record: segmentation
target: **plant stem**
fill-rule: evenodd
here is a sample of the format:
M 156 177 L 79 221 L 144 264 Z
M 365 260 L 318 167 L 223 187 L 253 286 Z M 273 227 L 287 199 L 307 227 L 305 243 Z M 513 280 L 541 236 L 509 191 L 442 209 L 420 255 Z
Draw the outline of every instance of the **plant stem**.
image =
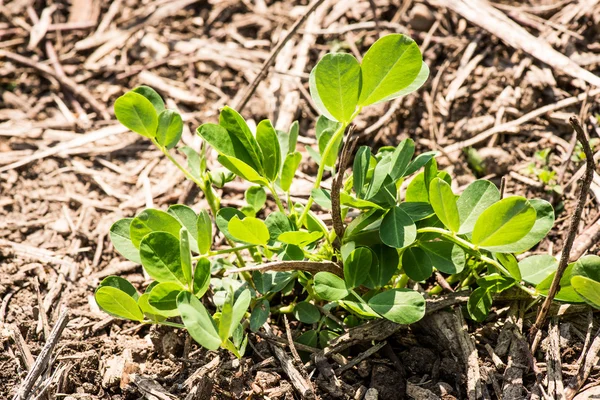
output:
M 325 166 L 326 161 L 329 157 L 334 148 L 335 143 L 342 137 L 347 127 L 350 123 L 361 111 L 363 107 L 358 107 L 354 113 L 350 118 L 348 122 L 344 122 L 332 136 L 324 150 L 321 159 L 317 175 L 315 182 L 314 189 L 319 189 L 320 187 L 324 172 Z M 298 221 L 301 226 L 309 211 L 314 201 L 311 193 L 303 212 L 300 217 Z
M 358 300 L 359 302 L 368 306 L 368 304 L 359 294 L 354 291 L 354 289 L 350 289 L 349 292 L 355 296 Z
M 280 211 L 283 213 L 285 213 L 285 209 L 282 203 L 280 198 L 277 193 L 273 185 L 270 184 L 266 186 L 268 187 L 268 188 L 272 194 L 275 200 L 279 210 Z
M 249 245 L 245 245 L 236 247 L 214 251 L 209 252 L 208 256 L 214 256 L 223 254 L 227 254 L 232 252 L 236 252 L 242 250 L 248 249 L 254 247 L 256 247 L 256 245 L 250 244 Z
M 181 329 L 186 329 L 186 327 L 182 324 L 177 323 L 168 321 L 143 321 L 142 324 L 148 324 L 146 325 L 155 324 L 173 327 Z
M 471 250 L 476 254 L 473 255 L 479 259 L 479 260 L 492 265 L 497 268 L 506 276 L 511 277 L 511 275 L 505 267 L 497 261 L 480 253 L 477 246 L 457 236 L 453 233 L 441 228 L 427 227 L 416 230 L 419 233 L 424 233 L 428 232 L 433 233 L 438 233 L 450 240 L 458 244 Z M 516 282 L 516 286 L 531 295 L 536 297 L 537 292 L 519 283 L 521 282 Z

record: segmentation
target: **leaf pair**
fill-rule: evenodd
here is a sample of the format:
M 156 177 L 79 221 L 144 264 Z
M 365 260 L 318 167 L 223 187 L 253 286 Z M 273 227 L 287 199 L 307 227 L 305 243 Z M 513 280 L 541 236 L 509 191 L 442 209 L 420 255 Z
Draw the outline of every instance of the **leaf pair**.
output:
M 146 86 L 140 86 L 118 98 L 115 102 L 114 109 L 115 115 L 122 124 L 131 130 L 141 135 L 154 140 L 161 146 L 167 149 L 170 149 L 176 146 L 181 137 L 183 129 L 183 121 L 180 115 L 175 111 L 166 109 L 163 101 L 159 94 L 151 88 Z
M 243 117 L 233 109 L 226 106 L 221 111 L 218 125 L 209 123 L 201 125 L 196 132 L 219 153 L 218 161 L 225 167 L 240 177 L 248 181 L 262 185 L 267 185 L 271 182 L 275 182 L 280 174 L 283 162 L 279 136 L 269 120 L 264 120 L 259 123 L 256 130 L 256 136 L 254 136 Z M 289 136 L 288 148 L 292 145 L 292 140 Z M 295 148 L 295 138 L 293 144 Z
M 217 324 L 200 301 L 188 292 L 182 292 L 178 295 L 176 300 L 179 313 L 186 328 L 194 340 L 204 347 L 210 350 L 216 350 L 222 346 L 231 350 L 229 339 L 234 333 L 243 318 L 250 303 L 251 297 L 249 290 L 244 290 L 238 297 L 234 304 L 233 300 L 233 296 L 225 303 L 218 326 Z
M 309 83 L 311 96 L 320 112 L 329 119 L 347 124 L 351 121 L 358 107 L 362 107 L 393 99 L 407 94 L 419 88 L 425 81 L 429 74 L 429 70 L 422 60 L 421 53 L 416 43 L 407 36 L 399 34 L 393 34 L 382 37 L 371 46 L 360 63 L 350 54 L 337 53 L 324 56 L 310 73 Z

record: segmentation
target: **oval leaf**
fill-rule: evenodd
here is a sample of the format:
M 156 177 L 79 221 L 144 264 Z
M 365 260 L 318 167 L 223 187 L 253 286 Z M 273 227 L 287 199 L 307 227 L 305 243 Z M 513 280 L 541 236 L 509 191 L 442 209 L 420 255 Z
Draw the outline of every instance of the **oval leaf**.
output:
M 214 321 L 200 301 L 189 292 L 182 291 L 177 298 L 177 306 L 184 324 L 186 328 L 194 340 L 204 347 L 210 350 L 217 350 L 220 346 L 221 340 L 215 326 Z
M 361 247 L 352 251 L 344 262 L 344 278 L 347 288 L 350 289 L 359 286 L 366 280 L 372 266 L 374 255 L 370 248 L 365 247 Z
M 164 102 L 162 98 L 155 90 L 150 87 L 142 85 L 133 89 L 132 91 L 141 95 L 148 99 L 155 109 L 157 114 L 160 114 L 165 108 Z
M 269 181 L 274 182 L 278 176 L 281 165 L 281 152 L 276 132 L 269 120 L 263 120 L 258 124 L 256 132 L 256 139 L 264 157 L 262 161 L 264 170 L 264 175 Z
M 148 234 L 152 232 L 167 232 L 176 237 L 178 237 L 181 226 L 180 222 L 173 216 L 163 211 L 154 209 L 145 209 L 131 221 L 130 230 L 130 234 L 131 240 L 134 246 L 139 249 L 142 239 Z
M 399 324 L 411 324 L 420 320 L 425 314 L 425 300 L 421 294 L 415 291 L 407 289 L 395 289 L 377 294 L 368 301 L 369 306 L 383 317 Z
M 269 302 L 266 298 L 262 298 L 257 301 L 251 314 L 250 321 L 250 328 L 252 332 L 257 332 L 267 321 L 270 314 L 270 306 Z
M 314 289 L 318 296 L 325 300 L 332 301 L 340 300 L 348 296 L 349 293 L 346 287 L 344 280 L 336 275 L 328 272 L 320 272 L 315 275 L 314 282 Z
M 112 225 L 110 229 L 109 235 L 115 249 L 123 256 L 129 260 L 138 264 L 141 264 L 138 248 L 133 244 L 130 235 L 130 225 L 133 220 L 132 218 L 120 219 Z
M 304 247 L 311 243 L 312 243 L 319 239 L 323 236 L 322 232 L 315 231 L 311 232 L 301 231 L 289 231 L 283 233 L 278 236 L 277 240 L 283 243 Z
M 304 301 L 296 304 L 294 308 L 294 315 L 296 319 L 303 323 L 307 324 L 311 324 L 316 323 L 320 320 L 321 314 L 318 308 L 309 302 Z
M 523 282 L 524 281 L 533 285 L 537 285 L 544 280 L 551 274 L 555 272 L 558 266 L 556 258 L 548 254 L 544 254 L 540 255 L 533 255 L 522 260 L 518 263 Z
M 140 296 L 135 287 L 127 280 L 123 278 L 116 276 L 108 276 L 101 281 L 98 287 L 109 286 L 120 290 L 131 296 L 134 300 L 138 300 Z
M 485 180 L 476 180 L 465 189 L 456 202 L 460 221 L 460 225 L 459 234 L 464 234 L 472 232 L 476 222 L 481 213 L 493 204 L 500 200 L 500 193 L 498 189 L 492 182 Z
M 263 221 L 252 217 L 247 217 L 242 220 L 237 216 L 235 216 L 228 222 L 228 230 L 232 237 L 239 241 L 250 244 L 259 245 L 267 245 L 270 239 L 270 235 L 267 227 Z
M 433 268 L 434 266 L 432 261 L 425 251 L 418 247 L 411 247 L 403 251 L 402 258 L 402 266 L 407 276 L 413 280 L 418 282 L 429 278 L 433 272 Z
M 380 237 L 383 243 L 391 247 L 398 248 L 403 248 L 408 246 L 414 242 L 416 238 L 417 230 L 415 225 L 411 218 L 399 207 L 393 207 L 385 216 L 382 221 L 380 228 Z
M 106 312 L 114 317 L 138 321 L 142 321 L 144 316 L 135 299 L 121 290 L 111 286 L 102 286 L 95 291 L 95 299 L 99 307 Z
M 399 266 L 399 258 L 398 251 L 395 249 L 382 244 L 378 244 L 372 247 L 373 255 L 374 257 L 366 279 L 363 283 L 367 288 L 374 289 L 386 285 L 397 271 Z
M 571 279 L 571 284 L 574 289 L 587 303 L 596 308 L 600 308 L 600 283 L 594 280 L 584 276 L 573 276 Z
M 309 79 L 310 94 L 320 112 L 329 119 L 347 123 L 350 122 L 356 108 L 361 88 L 361 68 L 356 58 L 349 54 L 338 53 L 336 54 L 327 54 L 321 59 L 311 72 Z
M 174 317 L 179 316 L 179 311 L 177 308 L 177 302 L 176 300 L 178 295 L 181 291 L 181 287 L 175 283 L 160 283 L 152 289 L 148 295 L 148 302 L 154 309 L 158 310 L 158 314 L 167 317 Z
M 152 140 L 155 136 L 158 125 L 158 115 L 152 103 L 146 98 L 140 94 L 135 92 L 128 92 L 116 100 L 114 106 L 115 115 L 121 124 L 133 131 Z
M 181 116 L 176 111 L 170 110 L 164 110 L 159 114 L 158 121 L 158 125 L 156 133 L 156 140 L 159 145 L 169 149 L 171 149 L 175 147 L 181 138 L 183 130 L 183 121 Z
M 495 246 L 500 246 L 514 243 L 525 236 L 532 228 L 536 220 L 536 211 L 525 198 L 517 196 L 512 196 L 499 201 L 486 209 L 479 217 L 476 222 L 473 230 L 472 243 L 482 248 L 493 251 Z
M 429 197 L 430 203 L 435 213 L 443 224 L 450 230 L 453 232 L 457 232 L 460 225 L 459 215 L 456 203 L 456 199 L 449 184 L 437 177 L 432 180 L 429 186 Z
M 197 262 L 196 267 L 194 271 L 193 288 L 193 292 L 195 296 L 199 298 L 203 296 L 206 292 L 210 284 L 211 272 L 211 265 L 210 261 L 206 258 L 200 258 Z
M 380 38 L 368 50 L 361 63 L 362 79 L 362 86 L 358 105 L 365 106 L 388 100 L 407 94 L 406 89 L 420 76 L 419 83 L 422 84 L 428 75 L 428 69 L 422 67 L 423 63 L 421 53 L 416 43 L 410 37 L 400 34 L 391 34 Z M 411 87 L 415 91 L 417 87 Z
M 187 283 L 181 267 L 180 247 L 179 240 L 174 236 L 166 232 L 153 232 L 144 237 L 140 246 L 140 253 L 142 264 L 148 275 L 160 283 L 167 282 L 177 283 L 185 288 Z
M 210 217 L 207 211 L 203 209 L 198 214 L 196 223 L 197 233 L 197 240 L 199 253 L 203 255 L 207 254 L 210 250 L 212 243 L 212 222 Z

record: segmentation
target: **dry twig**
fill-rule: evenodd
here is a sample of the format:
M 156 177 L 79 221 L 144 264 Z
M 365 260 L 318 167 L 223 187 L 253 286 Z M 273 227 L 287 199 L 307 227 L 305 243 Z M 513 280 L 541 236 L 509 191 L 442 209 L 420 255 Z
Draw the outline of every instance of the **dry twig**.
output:
M 571 248 L 572 248 L 588 193 L 589 188 L 593 178 L 593 174 L 595 170 L 595 164 L 589 142 L 577 117 L 572 116 L 569 120 L 577 134 L 578 139 L 581 143 L 586 157 L 586 171 L 583 179 L 581 183 L 581 188 L 577 205 L 575 211 L 572 216 L 571 221 L 559 264 L 547 296 L 544 301 L 535 322 L 530 331 L 530 338 L 533 339 L 544 323 L 553 300 L 560 287 L 560 281 L 568 265 Z M 536 344 L 532 345 L 532 353 L 535 353 Z

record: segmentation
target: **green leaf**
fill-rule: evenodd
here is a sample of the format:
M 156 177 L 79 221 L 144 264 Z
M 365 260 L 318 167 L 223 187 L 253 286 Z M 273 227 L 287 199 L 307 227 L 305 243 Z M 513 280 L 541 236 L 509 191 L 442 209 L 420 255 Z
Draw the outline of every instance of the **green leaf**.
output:
M 502 292 L 510 288 L 515 285 L 516 281 L 512 278 L 501 275 L 497 273 L 492 273 L 494 274 L 487 275 L 481 278 L 477 279 L 476 283 L 479 286 L 487 289 L 493 294 Z
M 95 298 L 96 302 L 100 308 L 109 314 L 115 317 L 137 321 L 142 321 L 144 316 L 135 299 L 125 292 L 112 286 L 102 286 L 97 289 L 95 293 Z
M 120 290 L 124 292 L 130 296 L 137 301 L 140 296 L 136 289 L 130 282 L 123 278 L 116 276 L 108 276 L 101 281 L 98 287 L 109 286 Z
M 155 90 L 150 87 L 142 85 L 131 90 L 136 93 L 141 95 L 151 102 L 157 114 L 160 114 L 165 108 L 164 102 L 162 98 Z
M 344 262 L 344 278 L 347 288 L 350 289 L 361 285 L 367 279 L 373 262 L 374 255 L 371 249 L 363 246 L 352 251 Z
M 226 328 L 225 332 L 220 336 L 224 340 L 233 335 L 234 331 L 235 331 L 242 320 L 249 306 L 251 299 L 251 295 L 250 291 L 246 289 L 240 293 L 234 304 L 232 306 L 230 312 L 226 312 L 226 310 L 224 307 L 223 309 L 221 322 L 228 322 L 228 329 Z M 226 313 L 229 313 L 228 318 L 223 319 Z M 219 328 L 220 334 L 221 332 L 221 328 Z
M 235 216 L 228 222 L 228 230 L 232 237 L 239 241 L 250 244 L 259 245 L 267 245 L 270 239 L 270 235 L 267 227 L 263 221 L 252 217 L 247 217 L 242 220 L 237 216 Z
M 182 287 L 186 287 L 186 279 L 182 271 L 179 240 L 171 234 L 166 232 L 150 232 L 142 241 L 140 247 L 140 254 L 143 266 L 150 277 L 161 283 L 171 282 L 180 284 Z
M 311 96 L 320 112 L 328 118 L 334 120 L 346 123 L 350 122 L 352 116 L 355 111 L 361 89 L 361 68 L 359 63 L 352 55 L 343 53 L 331 54 L 331 53 L 324 56 L 317 64 L 311 72 L 309 79 L 309 84 Z
M 587 255 L 582 257 L 574 263 L 573 271 L 573 275 L 580 275 L 591 279 L 596 281 L 600 281 L 600 257 L 595 255 Z
M 525 198 L 517 196 L 511 196 L 501 200 L 489 207 L 480 215 L 475 224 L 472 236 L 472 243 L 482 248 L 492 251 L 496 251 L 495 247 L 514 243 L 525 236 L 532 228 L 536 220 L 536 211 Z
M 297 152 L 289 153 L 286 155 L 282 169 L 280 181 L 280 185 L 283 191 L 288 192 L 290 188 L 297 169 L 300 164 L 302 157 L 301 153 L 296 151 Z
M 319 153 L 320 157 L 317 161 L 317 165 L 321 163 L 326 149 L 330 142 L 332 141 L 335 131 L 327 129 L 318 137 L 318 141 Z M 333 167 L 337 159 L 338 154 L 342 139 L 342 136 L 338 136 L 335 141 L 332 145 L 332 149 L 329 154 L 327 159 L 325 161 L 325 167 Z
M 270 235 L 270 239 L 273 243 L 281 234 L 285 232 L 292 231 L 294 228 L 292 224 L 288 218 L 284 213 L 277 211 L 270 213 L 265 220 L 265 223 L 268 229 Z
M 411 324 L 420 320 L 425 314 L 425 300 L 421 294 L 415 291 L 408 289 L 393 289 L 377 294 L 368 301 L 369 306 L 383 317 L 393 322 L 400 324 Z
M 382 37 L 373 44 L 365 54 L 361 64 L 362 76 L 362 88 L 360 94 L 359 105 L 365 106 L 393 99 L 408 93 L 405 89 L 412 84 L 419 77 L 424 82 L 422 69 L 423 61 L 418 45 L 409 37 L 401 34 L 391 34 Z M 416 90 L 416 87 L 411 89 Z
M 314 290 L 320 298 L 330 301 L 336 301 L 345 298 L 349 293 L 343 279 L 332 273 L 326 272 L 318 272 L 314 278 Z
M 396 148 L 393 153 L 390 160 L 389 174 L 394 182 L 395 181 L 404 176 L 407 169 L 414 154 L 415 149 L 415 145 L 412 139 L 408 138 L 403 140 Z
M 304 344 L 304 345 L 316 348 L 318 345 L 318 332 L 314 330 L 310 330 L 306 332 L 305 332 L 299 336 L 296 340 L 297 343 Z
M 200 126 L 197 130 L 197 134 L 200 136 L 214 148 L 219 154 L 240 160 L 256 171 L 258 171 L 258 167 L 246 147 L 238 138 L 235 134 L 229 131 L 224 126 L 208 123 Z
M 386 285 L 397 271 L 399 266 L 399 258 L 398 251 L 395 249 L 382 244 L 376 244 L 371 249 L 373 252 L 373 259 L 367 277 L 363 283 L 367 288 L 374 289 Z
M 293 272 L 272 272 L 262 273 L 254 270 L 252 277 L 257 290 L 264 295 L 270 292 L 275 293 L 281 291 L 297 277 L 297 273 Z
M 232 324 L 232 318 L 233 298 L 231 293 L 228 293 L 227 298 L 224 303 L 221 311 L 219 320 L 218 329 L 219 337 L 224 344 L 230 336 L 230 328 Z
M 416 238 L 417 230 L 415 225 L 411 218 L 403 211 L 398 207 L 394 207 L 386 214 L 381 223 L 380 230 L 380 237 L 383 243 L 391 247 L 398 248 L 403 248 L 408 246 L 414 242 Z
M 269 120 L 263 120 L 258 124 L 256 134 L 256 139 L 264 157 L 262 161 L 264 169 L 264 175 L 269 181 L 274 182 L 277 178 L 281 165 L 281 154 L 276 132 Z
M 347 193 L 341 192 L 340 195 L 340 204 L 346 206 L 358 209 L 368 209 L 377 208 L 382 209 L 382 207 L 376 203 L 366 200 L 356 198 Z M 392 203 L 393 205 L 394 201 L 392 200 L 390 201 L 385 201 L 386 204 Z M 373 199 L 376 200 L 378 199 Z
M 236 158 L 231 157 L 224 155 L 219 155 L 217 158 L 220 164 L 241 178 L 250 182 L 255 183 L 262 185 L 268 185 L 267 180 L 260 175 L 254 168 L 242 161 Z
M 115 100 L 114 109 L 115 115 L 121 124 L 133 131 L 145 137 L 153 139 L 155 136 L 158 124 L 158 115 L 152 103 L 142 95 L 134 92 L 129 92 Z
M 377 191 L 370 190 L 376 186 L 372 185 L 369 189 L 369 192 L 367 193 L 366 198 L 369 201 L 380 205 L 380 206 L 388 208 L 394 206 L 396 203 L 397 192 L 397 188 L 395 183 L 389 175 L 386 175 L 384 179 L 379 187 Z
M 190 242 L 190 248 L 194 253 L 199 253 L 197 240 L 195 239 L 198 237 L 197 220 L 197 216 L 195 212 L 189 207 L 185 205 L 175 204 L 177 205 L 171 205 L 167 211 L 167 213 L 171 215 L 177 219 L 181 225 L 186 228 L 190 236 L 189 238 Z
M 176 112 L 172 110 L 163 110 L 158 117 L 158 125 L 156 133 L 156 140 L 158 144 L 168 149 L 174 148 L 180 140 L 183 130 L 183 121 L 180 115 Z
M 138 249 L 133 244 L 130 237 L 130 225 L 133 220 L 131 217 L 119 220 L 112 225 L 109 232 L 109 235 L 115 249 L 123 256 L 134 263 L 141 264 L 141 262 Z
M 261 210 L 265 203 L 267 198 L 265 190 L 260 186 L 251 186 L 246 190 L 245 195 L 246 202 L 257 212 Z
M 498 260 L 508 271 L 511 277 L 520 282 L 522 278 L 518 263 L 516 259 L 512 254 L 508 253 L 504 254 L 505 253 L 497 253 L 495 255 Z
M 179 316 L 179 311 L 177 308 L 177 302 L 176 300 L 178 295 L 182 289 L 178 284 L 168 282 L 166 283 L 160 283 L 153 288 L 148 295 L 148 303 L 159 312 L 159 315 L 166 317 L 174 317 Z
M 433 263 L 424 250 L 419 247 L 410 247 L 402 252 L 402 266 L 407 276 L 411 279 L 418 282 L 429 278 L 433 272 Z
M 188 285 L 192 282 L 192 261 L 190 249 L 190 240 L 188 232 L 186 228 L 182 226 L 179 236 L 181 264 L 182 272 L 185 280 Z
M 344 300 L 339 300 L 338 302 L 341 306 L 350 311 L 362 317 L 371 318 L 379 318 L 380 316 L 370 307 L 366 304 L 360 302 Z
M 203 296 L 209 288 L 211 275 L 211 265 L 210 261 L 206 258 L 200 258 L 197 262 L 194 272 L 193 285 L 193 292 L 195 296 L 199 298 Z
M 412 174 L 428 163 L 432 159 L 438 154 L 436 151 L 431 151 L 429 152 L 421 153 L 412 161 L 404 172 L 402 176 L 408 176 Z
M 227 238 L 230 240 L 236 241 L 235 237 L 230 234 L 228 226 L 229 222 L 232 218 L 236 216 L 241 219 L 247 217 L 242 212 L 234 208 L 229 207 L 225 207 L 220 209 L 217 213 L 216 221 L 215 221 L 219 231 Z
M 163 211 L 155 209 L 145 209 L 132 220 L 130 226 L 130 237 L 133 245 L 138 249 L 143 238 L 148 234 L 152 232 L 167 232 L 176 237 L 178 237 L 181 226 L 180 222 L 173 216 Z
M 201 181 L 202 179 L 201 175 L 202 171 L 202 166 L 201 157 L 199 153 L 191 147 L 187 146 L 183 146 L 178 149 L 186 155 L 188 170 L 190 173 L 196 180 Z
M 287 150 L 285 154 L 294 152 L 296 149 L 297 142 L 299 134 L 299 125 L 298 121 L 294 121 L 291 125 L 290 127 L 288 139 L 288 143 Z
M 474 320 L 478 322 L 484 321 L 487 317 L 491 309 L 492 305 L 492 294 L 488 289 L 483 287 L 479 287 L 472 292 L 467 303 L 467 310 L 470 317 Z
M 164 320 L 167 318 L 161 314 L 159 310 L 150 305 L 148 301 L 149 295 L 148 293 L 145 293 L 139 297 L 137 301 L 138 306 L 145 316 L 155 322 L 159 322 Z
M 217 331 L 213 320 L 201 302 L 189 292 L 182 291 L 177 298 L 177 306 L 184 324 L 186 328 L 194 340 L 204 347 L 210 350 L 217 350 L 221 344 L 221 340 Z
M 269 302 L 266 298 L 262 298 L 257 301 L 251 314 L 250 321 L 250 328 L 252 332 L 258 332 L 267 320 L 270 314 L 270 306 Z
M 278 236 L 277 240 L 283 243 L 304 247 L 311 243 L 312 243 L 319 239 L 323 236 L 323 233 L 318 231 L 311 232 L 301 231 L 290 231 L 282 233 Z
M 354 160 L 353 167 L 353 184 L 355 193 L 358 198 L 362 199 L 365 193 L 365 185 L 367 181 L 367 176 L 370 164 L 371 154 L 370 147 L 366 146 L 361 146 L 356 153 Z
M 319 322 L 321 314 L 318 308 L 312 304 L 306 301 L 304 301 L 296 304 L 294 308 L 294 315 L 296 319 L 303 323 L 308 324 L 313 324 Z
M 576 303 L 581 303 L 583 300 L 571 285 L 571 278 L 576 275 L 572 272 L 576 264 L 571 262 L 567 267 L 559 283 L 560 289 L 556 295 L 554 300 Z M 536 286 L 536 290 L 542 295 L 547 296 L 550 287 L 555 275 L 555 271 Z
M 408 184 L 405 196 L 405 202 L 414 203 L 425 203 L 429 204 L 429 191 L 426 184 L 425 179 L 425 173 L 421 172 L 414 177 Z
M 257 171 L 261 176 L 264 172 L 263 165 L 263 155 L 257 142 L 249 128 L 246 122 L 239 113 L 226 105 L 221 111 L 219 118 L 219 124 L 226 129 L 229 134 L 234 136 L 245 148 L 252 162 L 249 163 L 250 167 Z M 245 159 L 241 161 L 248 163 Z
M 433 241 L 429 242 L 422 242 L 419 245 L 424 251 L 434 267 L 441 272 L 449 274 L 454 274 L 459 273 L 464 269 L 466 261 L 464 250 L 459 245 L 446 241 Z
M 571 284 L 574 289 L 587 303 L 596 308 L 600 308 L 600 282 L 594 280 L 590 278 L 583 276 L 573 276 L 571 279 Z
M 500 200 L 500 193 L 496 186 L 491 182 L 486 180 L 476 180 L 465 189 L 456 202 L 460 221 L 460 225 L 459 234 L 464 234 L 472 232 L 478 217 L 489 207 Z
M 313 199 L 318 205 L 327 210 L 331 210 L 332 206 L 331 201 L 331 195 L 330 191 L 322 188 L 317 189 L 311 189 L 311 195 Z
M 544 238 L 553 227 L 555 218 L 552 205 L 547 201 L 539 199 L 533 199 L 528 201 L 536 212 L 536 219 L 534 225 L 526 235 L 516 242 L 501 246 L 490 248 L 490 251 L 510 253 L 519 253 L 528 250 L 540 242 Z
M 557 260 L 552 256 L 548 254 L 544 254 L 540 255 L 535 255 L 525 258 L 518 263 L 523 281 L 533 285 L 538 285 L 551 274 L 556 271 L 558 264 Z
M 429 188 L 429 197 L 431 205 L 440 221 L 452 232 L 457 232 L 460 226 L 459 214 L 457 208 L 456 199 L 450 185 L 441 179 L 436 177 L 431 181 Z
M 202 209 L 198 214 L 196 222 L 197 238 L 198 247 L 199 253 L 203 255 L 209 253 L 212 243 L 212 222 L 210 216 L 206 210 Z
M 279 255 L 283 261 L 301 261 L 305 258 L 303 250 L 299 247 L 295 245 L 286 245 L 283 251 L 279 253 Z
M 434 213 L 432 206 L 426 202 L 402 202 L 398 207 L 407 214 L 415 222 L 431 217 Z

